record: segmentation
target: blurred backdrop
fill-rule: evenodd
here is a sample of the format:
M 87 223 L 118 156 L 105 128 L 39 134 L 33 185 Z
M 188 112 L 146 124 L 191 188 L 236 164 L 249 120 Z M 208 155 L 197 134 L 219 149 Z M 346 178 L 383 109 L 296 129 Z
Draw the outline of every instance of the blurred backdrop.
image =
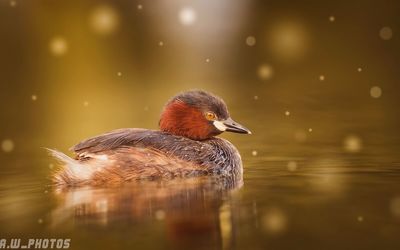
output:
M 151 0 L 108 1 L 0 0 L 0 224 L 9 237 L 32 236 L 41 231 L 46 238 L 56 232 L 63 237 L 70 236 L 76 248 L 137 246 L 159 248 L 169 243 L 173 250 L 182 242 L 200 248 L 207 242 L 215 248 L 292 249 L 300 245 L 307 249 L 342 249 L 344 245 L 356 249 L 399 249 L 400 190 L 399 185 L 400 113 L 399 72 L 400 58 L 399 25 L 400 2 L 395 0 L 310 1 L 212 0 Z M 244 163 L 244 186 L 231 196 L 208 183 L 186 181 L 161 188 L 153 183 L 114 190 L 80 190 L 59 194 L 45 184 L 55 164 L 42 147 L 56 148 L 67 153 L 68 148 L 84 138 L 122 127 L 157 128 L 160 111 L 167 100 L 177 93 L 188 89 L 203 89 L 221 96 L 227 103 L 232 117 L 253 131 L 253 136 L 222 134 L 238 147 Z
M 216 93 L 226 100 L 233 117 L 262 135 L 252 139 L 287 143 L 296 139 L 305 140 L 310 128 L 314 131 L 311 140 L 340 142 L 348 134 L 354 134 L 364 140 L 365 133 L 387 136 L 389 140 L 399 137 L 395 130 L 399 125 L 399 100 L 398 67 L 400 63 L 398 38 L 396 31 L 400 21 L 398 17 L 400 5 L 397 1 L 247 1 L 240 0 L 196 1 L 34 1 L 0 0 L 0 66 L 1 70 L 0 93 L 0 135 L 3 151 L 26 152 L 40 146 L 48 146 L 64 149 L 87 136 L 122 127 L 140 127 L 157 128 L 158 117 L 163 105 L 172 95 L 184 90 L 199 88 Z M 340 126 L 355 123 L 357 128 L 342 131 Z

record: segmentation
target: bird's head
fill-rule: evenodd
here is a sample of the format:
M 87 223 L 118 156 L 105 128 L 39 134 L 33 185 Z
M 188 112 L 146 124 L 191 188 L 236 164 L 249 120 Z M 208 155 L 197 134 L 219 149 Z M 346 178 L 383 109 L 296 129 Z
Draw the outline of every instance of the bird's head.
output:
M 194 90 L 181 93 L 177 95 L 167 102 L 161 115 L 159 125 L 161 130 L 172 134 L 187 137 L 196 140 L 204 140 L 225 132 L 230 132 L 246 134 L 252 134 L 248 129 L 232 120 L 227 109 L 225 102 L 220 98 L 212 94 L 199 90 Z

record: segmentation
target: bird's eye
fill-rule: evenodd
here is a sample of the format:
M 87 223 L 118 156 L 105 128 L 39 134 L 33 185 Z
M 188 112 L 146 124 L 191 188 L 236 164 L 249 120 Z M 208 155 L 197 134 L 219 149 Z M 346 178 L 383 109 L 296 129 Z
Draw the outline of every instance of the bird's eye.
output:
M 206 119 L 211 121 L 216 119 L 217 118 L 215 114 L 211 112 L 206 112 L 205 115 Z

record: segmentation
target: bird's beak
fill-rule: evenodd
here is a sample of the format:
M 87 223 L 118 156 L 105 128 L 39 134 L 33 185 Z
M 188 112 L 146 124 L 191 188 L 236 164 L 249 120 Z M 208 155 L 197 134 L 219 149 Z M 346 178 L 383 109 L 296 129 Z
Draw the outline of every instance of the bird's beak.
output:
M 214 121 L 214 126 L 219 130 L 222 132 L 224 131 L 237 133 L 248 134 L 252 134 L 250 130 L 243 126 L 237 123 L 233 120 L 230 118 L 227 119 L 222 121 Z

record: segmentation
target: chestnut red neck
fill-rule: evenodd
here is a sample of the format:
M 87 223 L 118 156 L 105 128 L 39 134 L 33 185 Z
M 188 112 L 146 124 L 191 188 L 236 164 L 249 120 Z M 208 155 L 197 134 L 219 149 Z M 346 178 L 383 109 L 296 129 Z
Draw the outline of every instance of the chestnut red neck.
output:
M 202 140 L 210 138 L 221 133 L 215 129 L 205 117 L 202 111 L 195 107 L 187 104 L 180 100 L 175 100 L 166 105 L 162 113 L 159 124 L 161 130 L 175 135 L 182 136 L 192 139 L 197 140 Z

